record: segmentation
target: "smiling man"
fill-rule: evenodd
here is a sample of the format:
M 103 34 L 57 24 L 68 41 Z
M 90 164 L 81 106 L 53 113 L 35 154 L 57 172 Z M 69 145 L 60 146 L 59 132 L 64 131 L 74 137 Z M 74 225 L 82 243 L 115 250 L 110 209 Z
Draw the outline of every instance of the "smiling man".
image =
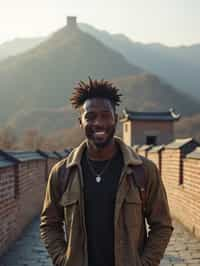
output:
M 119 138 L 114 136 L 118 118 L 116 108 L 120 102 L 119 90 L 111 83 L 103 80 L 99 81 L 89 79 L 89 83 L 81 82 L 75 88 L 71 101 L 72 105 L 80 112 L 79 123 L 85 134 L 86 140 L 72 151 L 67 158 L 56 164 L 52 170 L 48 181 L 45 199 L 40 222 L 41 236 L 52 259 L 54 265 L 63 266 L 158 266 L 173 230 L 165 191 L 163 184 L 156 167 L 152 162 L 139 156 Z M 145 220 L 148 222 L 150 230 L 147 235 Z M 137 179 L 143 186 L 144 192 L 142 194 Z

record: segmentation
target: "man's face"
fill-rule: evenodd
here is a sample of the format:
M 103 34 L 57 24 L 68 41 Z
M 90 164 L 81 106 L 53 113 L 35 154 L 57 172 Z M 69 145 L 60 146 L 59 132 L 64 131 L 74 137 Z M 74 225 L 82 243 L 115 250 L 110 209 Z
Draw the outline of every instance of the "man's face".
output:
M 114 111 L 113 107 L 110 101 L 106 99 L 100 98 L 93 98 L 85 101 L 81 109 L 80 125 L 83 129 L 88 140 L 90 144 L 94 145 L 97 148 L 103 148 L 110 144 L 110 143 L 113 139 L 114 134 L 115 132 L 117 121 L 117 116 Z

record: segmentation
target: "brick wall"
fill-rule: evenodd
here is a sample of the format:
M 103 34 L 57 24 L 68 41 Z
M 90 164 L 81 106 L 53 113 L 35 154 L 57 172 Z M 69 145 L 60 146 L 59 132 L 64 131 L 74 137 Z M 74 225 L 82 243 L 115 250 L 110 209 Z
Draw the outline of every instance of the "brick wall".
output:
M 155 162 L 155 163 L 161 172 L 161 176 L 163 180 L 167 193 L 171 212 L 172 216 L 178 220 L 189 230 L 193 233 L 200 239 L 200 152 L 197 158 L 187 158 L 187 154 L 183 154 L 180 148 L 174 149 L 169 149 L 165 148 L 167 149 L 162 150 L 160 155 L 161 163 L 159 168 L 158 159 L 159 154 L 148 152 L 147 155 L 148 158 Z
M 12 242 L 15 238 L 13 232 L 15 232 L 16 228 L 16 222 L 17 204 L 15 198 L 15 171 L 14 167 L 5 167 L 7 168 L 0 169 L 0 219 L 1 223 L 0 228 L 0 253 L 5 250 L 8 246 L 10 242 Z
M 149 152 L 148 154 L 148 158 L 155 163 L 155 164 L 160 171 L 160 175 L 161 173 L 161 153 L 160 152 L 156 152 L 152 153 Z
M 46 184 L 45 179 L 45 161 L 43 160 L 32 161 L 26 162 L 19 164 L 18 169 L 18 186 L 19 188 L 17 200 L 17 230 L 16 232 L 17 236 L 21 234 L 21 232 L 26 225 L 31 222 L 32 218 L 37 215 L 42 205 L 42 200 L 44 197 L 44 192 Z
M 32 219 L 36 215 L 40 212 L 43 200 L 45 190 L 47 175 L 52 167 L 59 159 L 52 158 L 45 158 L 47 159 L 35 160 L 31 160 L 11 165 L 3 168 L 0 165 L 0 219 L 1 223 L 0 230 L 0 255 L 10 246 L 12 242 L 18 238 L 24 228 Z M 181 148 L 173 149 L 168 149 L 167 146 L 161 151 L 155 152 L 147 151 L 147 157 L 155 162 L 160 171 L 162 170 L 161 174 L 167 193 L 172 215 L 176 218 L 192 232 L 198 237 L 200 238 L 200 152 L 196 159 L 192 158 L 186 157 L 186 151 L 184 155 Z M 180 180 L 182 180 L 182 184 L 180 184 Z
M 180 189 L 181 189 L 181 193 L 176 197 L 177 201 L 180 200 L 180 203 L 177 204 L 179 209 L 179 215 L 177 218 L 181 221 L 183 221 L 186 226 L 196 235 L 200 238 L 200 159 L 190 159 L 188 158 L 183 160 L 183 184 Z M 175 216 L 176 214 L 176 208 L 175 210 L 173 206 L 173 212 Z
M 147 157 L 147 151 L 146 150 L 142 150 L 138 149 L 138 154 L 144 157 Z
M 49 159 L 44 158 L 39 160 L 30 160 L 13 164 L 13 165 L 6 167 L 0 167 L 0 236 L 0 255 L 7 250 L 10 245 L 19 237 L 27 224 L 29 224 L 34 217 L 39 214 L 43 203 L 44 195 L 46 184 L 47 175 L 52 167 L 58 160 L 49 158 Z

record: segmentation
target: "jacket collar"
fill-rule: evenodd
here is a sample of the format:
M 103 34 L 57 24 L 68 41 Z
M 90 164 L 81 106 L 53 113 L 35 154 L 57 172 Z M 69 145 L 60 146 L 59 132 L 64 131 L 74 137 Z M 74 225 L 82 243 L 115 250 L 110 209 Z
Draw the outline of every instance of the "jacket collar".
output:
M 114 138 L 117 143 L 118 143 L 120 148 L 122 152 L 123 157 L 125 166 L 129 166 L 140 165 L 143 163 L 140 157 L 135 153 L 131 147 L 126 145 L 121 139 L 121 138 L 115 136 Z M 76 165 L 80 167 L 81 165 L 81 160 L 83 152 L 86 147 L 87 143 L 87 140 L 84 140 L 78 147 L 74 148 L 70 154 L 68 155 L 66 163 L 66 167 L 68 167 L 68 168 Z

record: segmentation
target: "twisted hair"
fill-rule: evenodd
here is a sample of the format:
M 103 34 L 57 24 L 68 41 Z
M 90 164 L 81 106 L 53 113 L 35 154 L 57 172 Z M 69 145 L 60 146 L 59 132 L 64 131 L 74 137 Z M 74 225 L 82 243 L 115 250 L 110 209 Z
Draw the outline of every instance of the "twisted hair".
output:
M 101 80 L 92 80 L 89 76 L 89 82 L 87 83 L 81 80 L 74 88 L 74 93 L 73 91 L 72 96 L 70 99 L 72 106 L 76 109 L 80 108 L 84 103 L 87 99 L 96 98 L 104 98 L 110 100 L 110 101 L 114 108 L 119 105 L 121 101 L 120 98 L 121 94 L 119 94 L 119 89 L 115 87 L 112 83 L 108 81 L 103 79 Z

